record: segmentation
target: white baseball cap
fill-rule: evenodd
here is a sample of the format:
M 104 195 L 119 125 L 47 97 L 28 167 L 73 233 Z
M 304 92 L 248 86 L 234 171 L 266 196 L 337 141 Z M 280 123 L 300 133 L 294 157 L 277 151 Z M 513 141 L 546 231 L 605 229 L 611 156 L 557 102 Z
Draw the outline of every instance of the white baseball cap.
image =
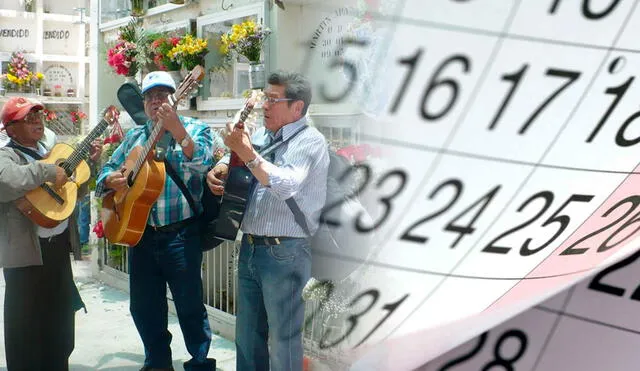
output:
M 162 86 L 170 88 L 172 93 L 176 91 L 176 86 L 174 81 L 170 74 L 164 71 L 154 71 L 147 74 L 144 78 L 142 82 L 142 94 L 143 94 L 150 89 L 155 87 Z

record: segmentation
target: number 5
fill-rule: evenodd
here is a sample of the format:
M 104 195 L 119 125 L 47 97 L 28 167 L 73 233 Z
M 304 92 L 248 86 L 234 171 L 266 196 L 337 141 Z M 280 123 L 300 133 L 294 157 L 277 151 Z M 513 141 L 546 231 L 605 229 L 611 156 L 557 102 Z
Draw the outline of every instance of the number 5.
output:
M 337 102 L 341 101 L 349 95 L 357 80 L 357 69 L 353 62 L 349 61 L 343 59 L 344 48 L 353 45 L 353 46 L 364 47 L 368 45 L 368 41 L 356 39 L 345 39 L 336 50 L 335 55 L 328 68 L 334 69 L 340 67 L 344 67 L 347 72 L 348 70 L 349 78 L 348 86 L 344 89 L 342 93 L 332 96 L 329 95 L 326 90 L 327 86 L 324 82 L 320 86 L 320 93 L 323 99 L 329 102 Z

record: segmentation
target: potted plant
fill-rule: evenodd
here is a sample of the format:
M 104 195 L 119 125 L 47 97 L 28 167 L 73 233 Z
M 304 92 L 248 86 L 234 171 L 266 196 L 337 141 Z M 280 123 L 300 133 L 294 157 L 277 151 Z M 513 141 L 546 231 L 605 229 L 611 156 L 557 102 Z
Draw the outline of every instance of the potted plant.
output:
M 27 12 L 34 12 L 35 10 L 35 0 L 23 0 L 24 6 L 24 10 Z
M 263 88 L 265 84 L 264 71 L 264 66 L 261 59 L 262 55 L 262 48 L 266 39 L 270 35 L 271 30 L 256 22 L 251 18 L 239 24 L 234 24 L 230 30 L 221 36 L 219 50 L 221 54 L 228 56 L 232 55 L 245 58 L 249 63 L 249 85 L 251 89 L 258 89 Z
M 11 84 L 16 87 L 19 92 L 24 92 L 25 86 L 28 86 L 31 82 L 33 74 L 29 68 L 23 52 L 16 51 L 12 53 L 10 58 L 10 62 L 8 66 L 6 77 Z
M 138 46 L 143 44 L 144 35 L 139 31 L 138 24 L 139 20 L 134 17 L 127 25 L 123 26 L 119 29 L 118 37 L 114 46 L 107 50 L 107 62 L 113 69 L 116 74 L 126 76 L 126 81 L 135 82 L 135 76 L 139 70 L 141 65 L 141 60 L 138 49 Z
M 33 74 L 31 80 L 31 84 L 34 88 L 37 95 L 41 95 L 41 88 L 45 77 L 44 76 L 41 72 L 36 72 L 38 73 Z
M 180 71 L 180 65 L 173 59 L 169 55 L 169 53 L 173 48 L 177 46 L 180 41 L 180 37 L 173 36 L 169 36 L 162 34 L 157 34 L 149 37 L 150 41 L 149 48 L 149 55 L 154 65 L 158 70 L 169 71 Z
M 192 34 L 187 34 L 180 39 L 179 41 L 168 53 L 169 58 L 181 67 L 181 72 L 186 75 L 186 74 L 198 65 L 204 65 L 204 57 L 208 52 L 208 43 L 206 39 L 194 37 Z
M 133 17 L 140 17 L 144 15 L 145 15 L 146 11 L 145 6 L 145 1 L 143 0 L 131 0 L 131 10 L 130 15 Z

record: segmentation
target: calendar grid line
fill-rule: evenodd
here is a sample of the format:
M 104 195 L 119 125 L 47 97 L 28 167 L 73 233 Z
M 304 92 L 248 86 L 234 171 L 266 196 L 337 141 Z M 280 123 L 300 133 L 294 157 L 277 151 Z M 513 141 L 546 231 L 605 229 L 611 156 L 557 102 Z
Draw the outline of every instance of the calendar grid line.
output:
M 536 371 L 544 355 L 546 350 L 557 330 L 559 325 L 563 318 L 562 314 L 558 313 L 556 318 L 550 330 L 545 339 L 532 368 L 531 371 Z M 563 303 L 561 312 L 565 312 L 575 292 L 575 286 L 572 286 L 569 290 L 569 292 Z
M 588 268 L 580 270 L 560 273 L 552 275 L 538 276 L 512 277 L 482 276 L 464 275 L 413 268 L 409 268 L 393 264 L 384 263 L 376 261 L 366 260 L 345 255 L 330 253 L 323 251 L 316 251 L 313 255 L 328 257 L 356 263 L 366 263 L 371 266 L 405 272 L 436 276 L 441 276 L 447 278 L 475 279 L 482 280 L 513 281 L 522 281 L 555 278 L 569 276 L 594 271 L 597 267 Z
M 538 310 L 550 313 L 558 314 L 562 316 L 571 318 L 585 322 L 603 326 L 606 327 L 638 335 L 640 335 L 640 331 L 620 326 L 597 320 L 587 317 L 565 312 L 563 311 L 545 307 L 540 305 L 532 307 Z
M 638 0 L 635 0 L 629 12 L 623 22 L 620 28 L 615 36 L 610 48 L 607 52 L 596 72 L 578 101 L 577 101 L 564 124 L 543 153 L 539 161 L 537 162 L 541 163 L 551 151 L 575 114 L 583 103 L 584 100 L 596 79 L 602 70 L 605 64 L 611 55 L 613 50 L 612 49 L 617 43 L 622 35 L 638 4 Z
M 589 82 L 580 98 L 573 108 L 563 125 L 558 132 L 555 139 L 549 145 L 541 156 L 539 162 L 540 164 L 556 143 L 557 139 L 566 128 L 577 110 L 581 105 L 585 97 L 611 54 L 609 50 L 604 57 L 595 74 Z M 623 185 L 630 175 L 627 175 L 609 194 L 596 209 L 575 228 L 574 233 L 589 220 L 595 213 L 608 199 L 617 189 Z M 612 46 L 617 43 L 636 8 L 639 0 L 635 0 L 629 12 L 614 39 Z M 488 306 L 484 309 L 491 307 L 510 293 L 517 284 L 503 293 Z M 470 249 L 467 254 L 474 250 L 477 244 L 488 231 L 488 228 Z M 529 273 L 534 271 L 548 259 L 544 259 L 530 270 Z M 557 246 L 561 246 L 574 234 L 570 234 Z M 537 171 L 539 164 L 531 170 L 530 175 L 527 179 Z M 502 215 L 506 206 L 493 221 L 494 224 Z M 521 189 L 518 189 L 512 199 L 518 195 Z M 510 205 L 511 199 L 508 203 Z M 549 255 L 552 256 L 553 252 Z
M 478 35 L 490 37 L 499 37 L 501 32 L 471 27 L 450 24 L 432 21 L 415 19 L 398 16 L 390 16 L 379 14 L 374 14 L 373 18 L 377 20 L 388 21 L 395 25 L 399 23 L 403 25 L 410 25 L 456 32 L 460 33 Z M 505 38 L 511 40 L 515 40 L 532 42 L 553 45 L 574 47 L 595 50 L 623 52 L 623 53 L 640 54 L 640 49 L 619 48 L 602 45 L 584 43 L 553 39 L 541 37 L 512 33 L 506 33 Z
M 612 52 L 611 48 L 617 43 L 628 23 L 637 5 L 637 0 L 636 0 L 613 40 L 609 49 L 605 54 L 600 63 L 595 73 L 586 86 L 583 92 L 560 129 L 556 137 L 547 147 L 540 158 L 538 162 L 525 177 L 511 198 L 507 201 L 502 209 L 493 220 L 493 224 L 501 218 L 537 170 L 538 166 L 553 147 L 561 133 L 566 128 L 587 95 L 606 63 Z M 446 280 L 446 275 L 427 295 L 390 333 L 383 339 L 386 339 L 405 323 L 408 319 L 412 317 L 444 283 Z M 456 270 L 476 248 L 479 243 L 489 231 L 489 227 L 481 233 L 474 243 L 454 265 L 450 271 L 450 275 Z M 457 130 L 456 125 L 447 139 L 452 138 Z M 470 99 L 465 108 L 465 111 L 474 102 Z M 503 297 L 513 289 L 513 287 L 500 296 Z M 483 85 L 484 81 L 475 86 L 476 89 Z M 448 147 L 448 142 L 445 140 L 444 150 Z M 461 115 L 460 120 L 464 119 L 466 111 Z M 535 270 L 541 263 L 529 271 L 529 273 Z M 519 7 L 520 3 L 518 3 L 515 9 Z M 488 61 L 487 66 L 492 62 Z
M 640 174 L 640 171 L 628 171 L 606 170 L 558 165 L 546 164 L 539 164 L 535 162 L 517 160 L 477 154 L 469 152 L 439 148 L 430 146 L 401 141 L 394 139 L 379 137 L 373 135 L 361 134 L 362 138 L 382 144 L 390 145 L 402 148 L 421 150 L 425 152 L 440 153 L 447 155 L 487 161 L 498 163 L 505 163 L 517 165 L 527 166 L 561 170 L 587 172 L 592 172 L 606 174 L 616 174 L 627 175 Z M 637 165 L 632 168 L 636 169 Z
M 574 106 L 565 123 L 560 129 L 556 137 L 549 145 L 540 158 L 541 163 L 554 145 L 575 114 L 597 77 L 602 68 L 611 54 L 610 50 L 602 60 L 596 72 L 578 101 Z M 615 191 L 623 185 L 630 175 L 627 175 L 609 194 L 591 214 L 578 225 L 574 231 L 574 233 L 583 226 L 608 199 Z M 638 4 L 638 0 L 636 0 L 615 37 L 612 46 L 617 43 L 628 23 Z M 509 294 L 514 287 L 506 291 L 495 300 L 490 305 L 485 308 L 490 308 L 503 298 Z M 529 274 L 535 270 L 548 259 L 544 259 L 529 271 Z M 562 246 L 573 234 L 568 235 L 558 246 Z M 538 167 L 538 165 L 532 169 L 531 174 L 535 173 Z M 502 214 L 502 212 L 494 219 L 494 223 L 499 219 Z M 475 243 L 469 251 L 475 249 L 477 242 Z M 513 195 L 514 199 L 519 193 L 519 190 Z M 478 241 L 488 232 L 485 231 Z
M 515 18 L 522 1 L 518 0 L 513 6 L 502 28 L 502 32 L 497 39 L 473 89 L 470 94 L 468 101 L 444 142 L 443 149 L 447 149 L 455 136 L 459 127 L 461 126 L 479 94 L 489 74 L 492 64 L 497 57 L 504 43 L 505 37 Z M 441 286 L 447 279 L 447 275 L 443 277 L 406 316 L 383 337 L 383 341 L 387 339 L 392 335 L 418 311 Z M 415 199 L 429 181 L 432 175 L 438 167 L 443 157 L 443 153 L 438 153 L 425 175 L 419 184 L 414 195 L 408 199 Z M 388 234 L 383 239 L 381 246 L 385 246 L 390 237 L 395 234 L 396 229 L 391 228 Z M 372 254 L 373 258 L 377 258 L 379 250 Z M 399 219 L 394 225 L 399 226 Z

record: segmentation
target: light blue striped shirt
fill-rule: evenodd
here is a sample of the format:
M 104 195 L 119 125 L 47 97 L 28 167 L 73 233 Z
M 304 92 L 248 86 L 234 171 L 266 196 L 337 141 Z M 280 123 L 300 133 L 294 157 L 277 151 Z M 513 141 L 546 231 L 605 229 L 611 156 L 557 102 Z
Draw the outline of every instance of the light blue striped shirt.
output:
M 295 221 L 293 214 L 285 202 L 290 196 L 294 198 L 306 218 L 309 229 L 313 234 L 317 230 L 320 213 L 325 202 L 326 192 L 326 184 L 329 161 L 328 147 L 324 137 L 316 128 L 308 127 L 276 150 L 274 163 L 277 167 L 269 175 L 270 186 L 266 187 L 258 182 L 249 200 L 241 228 L 242 232 L 256 235 L 270 236 L 306 237 L 305 232 Z M 297 129 L 308 123 L 303 118 L 295 122 L 285 125 L 275 134 L 275 138 L 282 136 L 283 140 L 287 140 Z M 268 136 L 274 134 L 262 127 L 252 135 L 252 144 L 262 146 L 268 141 Z
M 189 159 L 184 155 L 180 146 L 173 141 L 167 151 L 166 158 L 178 175 L 183 181 L 193 197 L 199 214 L 202 210 L 200 201 L 203 189 L 206 185 L 203 181 L 205 173 L 212 163 L 212 156 L 215 149 L 220 148 L 225 148 L 221 137 L 202 122 L 194 118 L 179 116 L 194 144 L 193 158 Z M 194 216 L 187 200 L 167 173 L 163 190 L 152 209 L 147 224 L 161 226 L 175 223 Z M 96 196 L 101 197 L 110 190 L 104 189 L 104 181 L 109 173 L 120 169 L 132 148 L 139 145 L 144 145 L 148 137 L 147 133 L 151 130 L 151 121 L 146 124 L 148 131 L 143 125 L 128 131 L 119 147 L 114 152 L 97 177 Z

